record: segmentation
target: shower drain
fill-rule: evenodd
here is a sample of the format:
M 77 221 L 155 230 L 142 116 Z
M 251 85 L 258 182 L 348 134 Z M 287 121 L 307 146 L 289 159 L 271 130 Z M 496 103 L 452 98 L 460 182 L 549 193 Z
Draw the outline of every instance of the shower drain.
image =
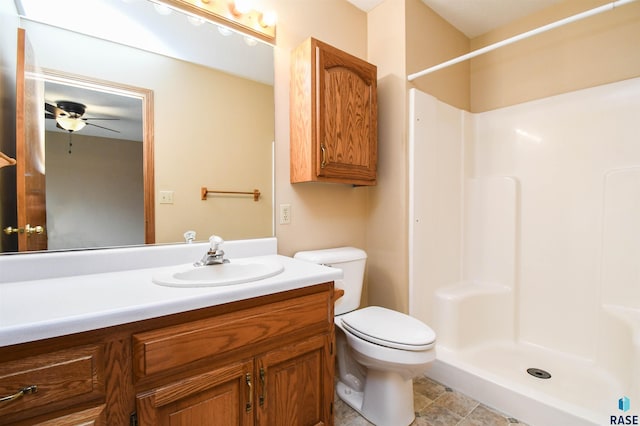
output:
M 550 373 L 544 370 L 537 368 L 527 368 L 527 373 L 537 378 L 542 379 L 548 379 L 552 377 Z

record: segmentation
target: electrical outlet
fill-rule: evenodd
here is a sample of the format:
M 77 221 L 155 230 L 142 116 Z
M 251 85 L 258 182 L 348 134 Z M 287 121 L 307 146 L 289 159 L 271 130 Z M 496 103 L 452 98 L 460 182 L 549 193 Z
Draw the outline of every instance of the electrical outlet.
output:
M 281 225 L 290 224 L 291 222 L 291 205 L 289 204 L 281 204 L 280 207 L 280 218 L 279 222 Z
M 162 204 L 173 204 L 173 191 L 160 191 L 159 194 L 159 203 Z

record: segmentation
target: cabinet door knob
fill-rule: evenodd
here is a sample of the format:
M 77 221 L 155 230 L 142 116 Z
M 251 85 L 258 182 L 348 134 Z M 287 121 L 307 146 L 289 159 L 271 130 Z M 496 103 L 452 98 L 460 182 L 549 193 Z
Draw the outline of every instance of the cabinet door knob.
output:
M 36 385 L 33 385 L 22 388 L 15 393 L 11 395 L 0 397 L 0 402 L 6 402 L 14 400 L 19 398 L 27 394 L 32 394 L 37 392 L 37 387 Z

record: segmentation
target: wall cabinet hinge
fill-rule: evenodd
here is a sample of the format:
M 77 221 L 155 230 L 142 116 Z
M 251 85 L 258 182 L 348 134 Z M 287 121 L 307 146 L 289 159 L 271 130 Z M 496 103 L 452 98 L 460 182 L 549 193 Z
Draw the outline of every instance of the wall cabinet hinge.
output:
M 333 403 L 334 402 L 330 403 L 330 413 L 332 416 L 333 412 Z
M 130 426 L 138 426 L 138 423 L 137 412 L 134 412 L 130 414 Z
M 333 343 L 330 343 L 330 355 L 333 355 Z

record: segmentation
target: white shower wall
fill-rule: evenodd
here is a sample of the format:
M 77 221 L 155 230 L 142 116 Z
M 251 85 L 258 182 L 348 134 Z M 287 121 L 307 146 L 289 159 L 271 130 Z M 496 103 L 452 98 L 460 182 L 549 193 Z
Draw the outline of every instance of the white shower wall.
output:
M 640 178 L 640 79 L 632 79 L 478 114 L 465 113 L 416 90 L 411 90 L 410 163 L 410 313 L 428 323 L 434 324 L 434 294 L 443 287 L 480 277 L 470 276 L 469 265 L 479 264 L 477 258 L 491 253 L 492 235 L 485 235 L 486 241 L 471 248 L 465 246 L 473 232 L 465 227 L 465 215 L 472 215 L 465 200 L 471 180 L 510 176 L 516 183 L 515 275 L 513 283 L 495 283 L 501 285 L 513 285 L 515 338 L 520 341 L 593 360 L 604 350 L 597 343 L 602 325 L 602 307 L 607 304 L 631 310 L 628 328 L 640 334 L 636 321 L 640 304 Z M 501 203 L 488 203 L 488 215 L 500 213 Z

